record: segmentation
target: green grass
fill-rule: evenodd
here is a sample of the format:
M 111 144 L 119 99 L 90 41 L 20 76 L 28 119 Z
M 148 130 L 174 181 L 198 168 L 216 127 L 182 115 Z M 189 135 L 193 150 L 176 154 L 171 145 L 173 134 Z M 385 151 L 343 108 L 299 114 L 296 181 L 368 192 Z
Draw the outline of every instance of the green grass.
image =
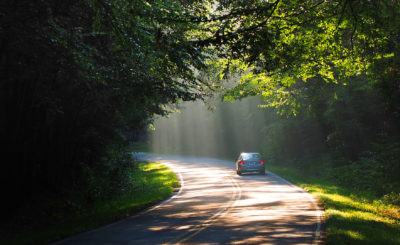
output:
M 45 211 L 38 209 L 46 209 L 46 206 L 50 207 L 49 203 L 43 203 L 41 207 L 34 208 L 29 213 L 25 211 L 25 215 L 31 215 L 31 217 L 18 217 L 19 221 L 20 219 L 39 220 L 37 224 L 31 223 L 22 225 L 17 223 L 9 224 L 2 228 L 0 240 L 0 244 L 44 244 L 64 238 L 74 234 L 92 229 L 127 217 L 139 212 L 147 207 L 160 201 L 168 197 L 180 185 L 174 173 L 164 165 L 160 163 L 153 162 L 151 163 L 139 163 L 139 170 L 132 172 L 132 191 L 116 197 L 111 200 L 104 200 L 98 201 L 89 206 L 71 213 L 54 212 L 47 218 L 39 215 Z M 59 200 L 52 200 L 52 205 L 61 201 Z M 79 199 L 73 201 L 79 204 Z M 75 193 L 77 197 L 80 193 Z
M 309 174 L 301 168 L 297 168 L 292 165 L 280 165 L 268 164 L 267 169 L 279 175 L 315 195 L 323 204 L 325 208 L 326 224 L 326 229 L 327 235 L 326 240 L 327 244 L 400 244 L 400 207 L 383 203 L 375 196 L 369 192 L 358 191 L 350 188 L 338 185 L 328 178 Z

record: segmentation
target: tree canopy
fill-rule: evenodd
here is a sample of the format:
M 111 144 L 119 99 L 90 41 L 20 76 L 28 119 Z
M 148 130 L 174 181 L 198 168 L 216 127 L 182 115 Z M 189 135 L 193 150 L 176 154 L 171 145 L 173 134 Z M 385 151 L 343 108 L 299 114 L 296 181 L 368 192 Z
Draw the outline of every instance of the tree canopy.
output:
M 291 114 L 296 112 L 296 107 L 300 106 L 294 97 L 302 92 L 292 86 L 297 82 L 305 82 L 316 77 L 326 82 L 341 83 L 345 85 L 344 79 L 366 74 L 377 83 L 383 83 L 382 76 L 382 65 L 386 66 L 385 70 L 393 76 L 398 66 L 399 44 L 400 6 L 397 1 L 357 1 L 347 0 L 325 1 L 312 0 L 308 1 L 278 0 L 274 1 L 219 1 L 218 7 L 212 8 L 207 15 L 196 19 L 204 22 L 204 27 L 207 31 L 206 37 L 198 35 L 196 43 L 211 45 L 218 55 L 214 65 L 220 72 L 219 79 L 238 72 L 242 74 L 239 84 L 225 93 L 228 100 L 256 94 L 262 95 L 266 100 L 268 106 L 281 108 L 283 113 Z M 396 88 L 399 82 L 389 81 L 391 88 Z M 387 90 L 382 92 L 398 97 L 398 88 L 396 94 Z
M 357 83 L 355 90 L 378 90 L 383 99 L 383 123 L 393 132 L 398 132 L 400 105 L 400 71 L 399 67 L 400 33 L 400 3 L 395 0 L 309 0 L 305 1 L 293 0 L 169 0 L 126 1 L 106 0 L 34 1 L 21 0 L 2 3 L 0 11 L 1 86 L 0 95 L 2 116 L 0 120 L 1 138 L 6 145 L 3 156 L 11 159 L 1 172 L 3 181 L 11 184 L 11 192 L 20 193 L 22 199 L 43 188 L 58 190 L 79 186 L 87 168 L 95 168 L 109 145 L 123 143 L 121 139 L 136 140 L 155 114 L 166 115 L 168 106 L 181 100 L 194 100 L 202 98 L 222 88 L 227 101 L 259 94 L 266 100 L 265 106 L 277 108 L 281 114 L 292 115 L 300 111 L 322 116 L 319 110 L 325 92 L 335 100 L 345 93 L 327 88 L 326 83 L 344 85 L 363 79 L 364 83 Z M 225 87 L 224 79 L 240 75 L 239 82 Z

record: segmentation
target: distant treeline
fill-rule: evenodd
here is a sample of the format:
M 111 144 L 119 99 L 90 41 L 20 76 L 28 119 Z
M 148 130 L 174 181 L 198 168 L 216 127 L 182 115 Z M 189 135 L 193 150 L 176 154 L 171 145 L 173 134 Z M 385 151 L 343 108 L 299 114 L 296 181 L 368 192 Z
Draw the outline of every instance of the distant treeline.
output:
M 301 84 L 296 88 L 302 91 L 301 97 L 302 105 L 296 117 L 275 117 L 269 121 L 263 135 L 263 152 L 274 164 L 294 164 L 299 167 L 303 164 L 305 169 L 309 165 L 319 166 L 322 175 L 326 174 L 331 175 L 337 181 L 350 187 L 365 190 L 372 190 L 379 196 L 393 192 L 400 192 L 400 143 L 399 90 L 394 87 L 393 81 L 398 84 L 399 80 L 372 82 L 365 76 L 359 76 L 348 80 L 346 86 L 326 83 L 316 80 Z

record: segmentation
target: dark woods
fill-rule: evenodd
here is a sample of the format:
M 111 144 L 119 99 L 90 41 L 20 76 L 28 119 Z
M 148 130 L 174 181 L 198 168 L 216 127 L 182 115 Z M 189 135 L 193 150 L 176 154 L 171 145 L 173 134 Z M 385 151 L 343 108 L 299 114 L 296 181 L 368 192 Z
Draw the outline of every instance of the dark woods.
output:
M 2 169 L 1 174 L 3 195 L 7 197 L 6 205 L 13 208 L 44 192 L 56 194 L 63 190 L 78 188 L 84 184 L 88 169 L 95 169 L 106 151 L 111 148 L 117 148 L 128 140 L 135 140 L 142 135 L 153 114 L 164 114 L 163 106 L 178 99 L 191 100 L 198 97 L 198 85 L 188 67 L 189 63 L 197 59 L 196 55 L 189 56 L 182 53 L 195 52 L 181 38 L 181 32 L 185 31 L 185 26 L 177 26 L 171 32 L 168 38 L 159 36 L 159 29 L 163 26 L 152 18 L 152 9 L 139 1 L 132 1 L 128 3 L 113 3 L 102 1 L 23 1 L 2 1 L 0 11 L 0 41 L 1 69 L 0 100 L 1 116 L 0 120 Z

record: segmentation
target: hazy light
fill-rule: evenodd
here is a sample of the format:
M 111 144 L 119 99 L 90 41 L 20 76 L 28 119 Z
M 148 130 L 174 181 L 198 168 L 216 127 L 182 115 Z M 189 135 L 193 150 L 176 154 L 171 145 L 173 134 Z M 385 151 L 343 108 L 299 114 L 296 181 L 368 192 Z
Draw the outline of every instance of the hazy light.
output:
M 153 133 L 151 139 L 153 152 L 205 156 L 211 156 L 235 158 L 241 151 L 260 151 L 262 148 L 262 138 L 259 133 L 267 126 L 267 120 L 271 115 L 267 110 L 257 107 L 261 102 L 258 96 L 241 100 L 234 103 L 228 102 L 220 102 L 215 105 L 215 111 L 209 111 L 202 101 L 181 103 L 181 112 L 173 114 L 168 118 L 159 118 L 155 120 L 154 125 L 156 129 Z

